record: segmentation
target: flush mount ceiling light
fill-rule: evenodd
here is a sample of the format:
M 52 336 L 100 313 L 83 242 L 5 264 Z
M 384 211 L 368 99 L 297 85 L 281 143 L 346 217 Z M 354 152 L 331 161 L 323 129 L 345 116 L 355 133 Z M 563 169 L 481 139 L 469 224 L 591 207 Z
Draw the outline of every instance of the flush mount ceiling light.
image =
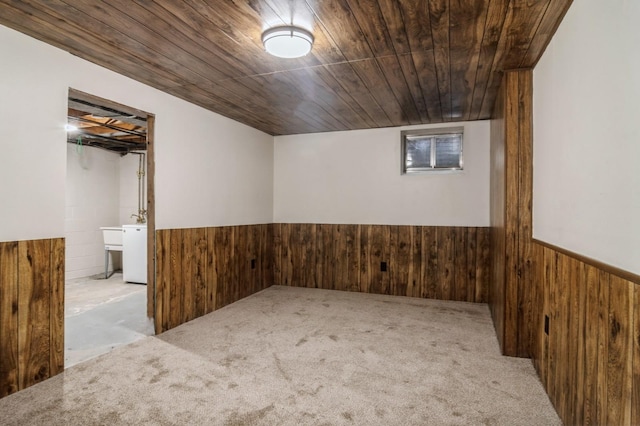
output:
M 269 29 L 263 33 L 262 40 L 265 48 L 268 53 L 274 56 L 282 58 L 296 58 L 304 56 L 310 52 L 314 40 L 312 34 L 308 31 L 299 27 L 287 26 L 282 26 Z

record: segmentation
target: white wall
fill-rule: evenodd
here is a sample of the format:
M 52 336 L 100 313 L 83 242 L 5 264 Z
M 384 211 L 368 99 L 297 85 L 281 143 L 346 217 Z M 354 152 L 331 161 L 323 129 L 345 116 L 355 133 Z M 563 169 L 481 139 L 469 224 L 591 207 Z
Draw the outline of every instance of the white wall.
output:
M 640 43 L 640 1 L 626 1 L 582 0 L 574 2 L 534 72 L 534 237 L 637 274 L 640 270 L 640 128 L 638 121 L 640 114 L 640 55 L 637 50 Z
M 120 185 L 119 196 L 119 218 L 118 225 L 129 224 L 135 224 L 137 219 L 131 215 L 138 214 L 138 178 L 137 174 L 139 169 L 139 161 L 141 156 L 136 154 L 128 154 L 120 158 L 119 165 L 119 181 Z M 142 180 L 142 184 L 145 189 L 142 208 L 147 209 L 146 199 L 147 201 L 146 184 L 146 167 L 144 167 L 145 173 Z M 147 158 L 142 157 L 145 163 Z
M 0 210 L 0 241 L 20 240 L 59 237 L 63 236 L 65 211 L 66 139 L 64 127 L 67 110 L 67 87 L 64 83 L 64 69 L 54 64 L 67 54 L 0 26 L 0 99 Z
M 65 223 L 65 275 L 67 279 L 89 276 L 104 271 L 104 248 L 102 235 L 99 229 L 102 226 L 113 226 L 118 224 L 119 185 L 119 167 L 120 155 L 96 148 L 86 147 L 80 148 L 67 144 L 66 206 Z
M 481 121 L 428 126 L 419 126 L 285 136 L 275 137 L 274 160 L 274 222 L 421 225 L 444 226 L 489 226 L 489 121 Z M 401 155 L 400 130 L 421 128 L 452 127 L 464 125 L 464 171 L 445 174 L 400 175 Z
M 0 118 L 0 183 L 0 241 L 61 237 L 64 233 L 65 208 L 66 141 L 65 128 L 68 91 L 70 87 L 156 114 L 156 225 L 158 229 L 272 222 L 273 207 L 273 137 L 88 62 L 0 25 Z

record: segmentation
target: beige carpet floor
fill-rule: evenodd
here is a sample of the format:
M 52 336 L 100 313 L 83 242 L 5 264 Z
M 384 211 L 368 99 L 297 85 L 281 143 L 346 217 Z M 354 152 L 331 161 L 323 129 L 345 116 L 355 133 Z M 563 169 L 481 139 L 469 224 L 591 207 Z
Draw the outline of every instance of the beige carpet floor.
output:
M 501 357 L 487 306 L 483 305 L 275 286 L 158 336 L 148 337 L 66 370 L 63 374 L 0 400 L 0 425 L 10 425 L 346 425 L 555 425 L 560 423 L 528 359 Z

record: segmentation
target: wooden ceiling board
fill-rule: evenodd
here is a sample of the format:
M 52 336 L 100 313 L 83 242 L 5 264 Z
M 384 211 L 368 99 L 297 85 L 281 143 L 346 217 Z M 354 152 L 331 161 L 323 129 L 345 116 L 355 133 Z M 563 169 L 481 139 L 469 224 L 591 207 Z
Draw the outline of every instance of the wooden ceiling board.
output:
M 370 128 L 378 126 L 376 122 L 356 100 L 349 91 L 344 88 L 339 80 L 335 78 L 331 72 L 325 66 L 306 69 L 308 72 L 313 73 L 313 78 L 317 78 L 319 84 L 337 95 L 336 101 L 338 100 L 345 104 L 352 112 L 348 116 L 353 117 L 351 121 L 359 123 L 359 128 Z
M 304 93 L 312 95 L 308 97 L 313 99 L 330 115 L 339 121 L 344 129 L 349 129 L 351 123 L 359 123 L 360 126 L 367 126 L 357 111 L 353 109 L 349 103 L 345 102 L 343 98 L 337 95 L 334 85 L 326 85 L 323 78 L 318 73 L 327 73 L 323 67 L 314 67 L 299 70 L 295 73 L 296 81 L 291 83 L 298 84 L 302 87 L 306 86 Z
M 479 117 L 490 117 L 495 100 L 495 96 L 485 96 L 497 92 L 502 80 L 501 71 L 505 69 L 512 69 L 521 68 L 522 61 L 531 46 L 531 41 L 537 30 L 549 3 L 558 0 L 510 0 L 495 56 L 493 61 L 493 65 Z M 533 65 L 526 64 L 525 68 Z
M 356 61 L 373 57 L 373 53 L 366 38 L 348 5 L 347 0 L 316 1 L 314 11 L 317 20 L 327 32 L 344 57 L 346 61 Z
M 379 68 L 387 82 L 390 90 L 393 94 L 405 116 L 404 122 L 408 120 L 411 124 L 420 124 L 425 120 L 426 108 L 421 113 L 413 96 L 408 84 L 404 69 L 396 55 L 390 55 L 388 56 L 378 57 L 376 61 Z M 412 78 L 411 73 L 408 78 Z
M 353 99 L 362 107 L 372 120 L 380 127 L 387 127 L 393 125 L 391 121 L 383 109 L 378 103 L 369 89 L 355 71 L 351 63 L 346 62 L 324 66 L 340 84 L 346 92 L 350 94 Z
M 509 0 L 490 0 L 487 10 L 484 29 L 473 92 L 469 120 L 478 120 L 482 118 L 489 118 L 481 116 L 482 108 L 492 74 L 496 72 L 494 68 L 494 64 L 499 43 L 509 4 Z M 493 105 L 497 92 L 491 92 L 489 102 Z
M 535 65 L 571 4 L 571 0 L 188 0 L 181 1 L 137 0 L 0 0 L 0 23 L 68 51 L 73 54 L 208 109 L 273 135 L 346 130 L 489 118 L 504 70 Z M 286 60 L 270 56 L 263 49 L 260 34 L 269 27 L 295 24 L 312 31 L 315 41 L 311 53 L 303 58 Z
M 335 117 L 325 111 L 314 97 L 305 95 L 306 87 L 294 83 L 296 79 L 296 71 L 259 75 L 243 78 L 243 83 L 248 89 L 248 104 L 255 103 L 262 109 L 269 109 L 276 118 L 283 126 L 290 122 L 298 128 L 308 125 L 311 132 L 319 132 L 323 129 L 344 130 L 344 126 L 336 121 Z
M 430 122 L 428 110 L 423 91 L 415 64 L 411 55 L 410 38 L 407 33 L 417 28 L 421 31 L 427 31 L 422 34 L 429 33 L 426 37 L 422 36 L 426 44 L 422 44 L 415 47 L 416 50 L 431 50 L 433 46 L 430 35 L 430 26 L 426 18 L 423 25 L 415 25 L 416 19 L 420 16 L 428 16 L 428 2 L 405 2 L 408 4 L 403 6 L 403 2 L 381 1 L 378 4 L 393 45 L 400 71 L 404 79 L 404 83 L 398 76 L 397 68 L 390 67 L 388 63 L 394 59 L 378 58 L 384 70 L 390 69 L 395 74 L 395 81 L 392 85 L 397 96 L 403 103 L 407 103 L 407 97 L 411 96 L 420 123 Z M 425 13 L 420 15 L 420 5 Z M 402 89 L 406 89 L 406 93 L 400 93 Z M 407 9 L 407 5 L 413 8 Z
M 255 96 L 256 100 L 261 101 L 257 94 L 244 95 L 243 91 L 251 93 L 244 85 L 235 85 L 232 91 L 223 85 L 217 84 L 210 84 L 205 86 L 194 86 L 176 89 L 174 93 L 168 92 L 178 97 L 183 96 L 184 88 L 189 92 L 189 99 L 185 99 L 212 111 L 219 110 L 226 110 L 232 113 L 226 117 L 245 123 L 252 127 L 259 129 L 267 127 L 273 128 L 275 134 L 291 134 L 299 131 L 305 123 L 295 118 L 290 117 L 286 119 L 277 115 L 277 111 L 265 104 L 253 101 L 252 97 Z
M 411 122 L 409 116 L 395 96 L 385 75 L 375 59 L 356 61 L 351 63 L 354 70 L 364 84 L 390 120 L 393 126 L 403 125 L 400 123 L 415 124 L 415 121 Z
M 8 24 L 7 20 L 23 22 L 29 26 L 15 25 L 15 29 L 25 33 L 104 67 L 123 74 L 162 90 L 184 84 L 187 79 L 165 69 L 160 61 L 148 62 L 138 57 L 130 55 L 123 55 L 123 51 L 111 41 L 106 40 L 99 32 L 91 33 L 86 31 L 87 25 L 82 26 L 68 21 L 51 9 L 44 9 L 33 7 L 29 1 L 16 2 L 18 9 L 1 3 L 0 23 Z M 85 15 L 85 24 L 91 24 L 91 19 Z M 64 31 L 59 30 L 64 27 Z
M 520 68 L 536 66 L 537 62 L 546 48 L 562 19 L 568 10 L 572 0 L 554 0 L 549 2 L 547 9 L 534 36 L 526 55 L 521 59 Z
M 432 37 L 434 45 L 433 51 L 435 60 L 436 72 L 436 76 L 438 84 L 440 105 L 442 113 L 442 121 L 452 121 L 451 86 L 450 42 L 450 17 L 449 0 L 431 0 L 429 4 L 430 21 Z
M 511 25 L 504 28 L 503 32 L 507 34 L 501 38 L 506 41 L 506 46 L 502 49 L 503 55 L 502 67 L 505 69 L 515 69 L 520 68 L 522 61 L 530 47 L 533 39 L 537 31 L 549 4 L 558 0 L 511 0 L 509 7 L 512 11 L 511 16 Z
M 421 123 L 430 122 L 429 114 L 427 105 L 425 101 L 424 93 L 413 58 L 410 53 L 407 53 L 396 56 L 398 61 L 408 89 L 408 93 L 412 98 Z
M 435 60 L 435 56 L 431 50 L 427 51 L 419 51 L 411 53 L 411 57 L 415 64 L 423 94 L 424 100 L 426 105 L 429 118 L 429 123 L 439 123 L 443 121 L 443 115 L 440 100 L 440 92 L 438 86 L 438 81 Z
M 381 10 L 378 0 L 348 0 L 347 3 L 359 27 L 368 43 L 370 49 L 375 57 L 382 57 L 396 54 L 387 25 Z
M 233 90 L 225 89 L 226 98 L 242 104 L 254 114 L 270 116 L 272 121 L 284 125 L 286 120 L 297 128 L 307 122 L 314 131 L 319 131 L 325 125 L 323 119 L 324 112 L 318 107 L 314 107 L 308 102 L 313 102 L 312 98 L 307 100 L 306 109 L 301 110 L 300 105 L 306 98 L 300 95 L 300 90 L 297 86 L 283 83 L 282 79 L 290 77 L 291 72 L 249 76 L 241 79 L 242 86 L 234 85 Z M 211 85 L 210 90 L 218 93 L 219 85 Z
M 213 67 L 203 61 L 197 56 L 183 50 L 177 43 L 179 39 L 174 31 L 170 41 L 160 35 L 169 28 L 162 19 L 154 19 L 154 30 L 148 28 L 140 15 L 141 11 L 135 4 L 127 2 L 128 9 L 125 13 L 117 8 L 125 6 L 114 0 L 108 4 L 97 1 L 89 0 L 58 1 L 53 0 L 50 7 L 62 16 L 71 16 L 74 23 L 78 23 L 79 29 L 87 33 L 89 28 L 92 33 L 98 34 L 107 40 L 115 40 L 114 52 L 119 58 L 128 57 L 158 66 L 176 76 L 176 85 L 191 84 L 203 84 L 215 77 L 222 78 L 222 74 Z M 136 38 L 126 36 L 135 32 Z
M 306 122 L 313 123 L 316 127 L 315 132 L 325 128 L 330 131 L 343 130 L 347 130 L 347 127 L 338 118 L 327 112 L 320 103 L 321 99 L 316 97 L 314 92 L 312 96 L 307 95 L 312 92 L 308 86 L 307 82 L 300 78 L 297 78 L 300 71 L 289 71 L 291 72 L 267 74 L 247 78 L 254 83 L 255 91 L 261 90 L 277 97 L 272 97 L 271 101 L 266 107 L 271 105 L 286 108 L 291 116 L 299 118 Z M 279 88 L 284 90 L 276 90 Z
M 209 76 L 210 80 L 217 81 L 243 75 L 254 73 L 256 69 L 239 61 L 227 61 L 228 54 L 227 49 L 232 49 L 237 46 L 236 42 L 228 37 L 223 31 L 216 29 L 212 23 L 184 2 L 163 2 L 159 4 L 147 1 L 143 2 L 136 1 L 144 7 L 146 16 L 156 16 L 161 18 L 167 27 L 166 31 L 173 38 L 179 41 L 181 48 L 200 58 L 211 66 L 218 69 L 221 74 L 220 76 Z
M 129 54 L 143 58 L 155 58 L 155 61 L 166 64 L 168 69 L 180 76 L 184 76 L 189 83 L 196 84 L 219 80 L 226 76 L 208 63 L 202 60 L 198 54 L 193 54 L 183 48 L 185 42 L 191 47 L 198 45 L 191 40 L 181 36 L 180 32 L 160 18 L 149 20 L 149 14 L 134 3 L 129 1 L 125 3 L 115 0 L 109 0 L 109 4 L 94 0 L 66 0 L 69 4 L 59 12 L 75 9 L 93 19 L 93 23 L 87 24 L 87 28 L 91 28 L 96 25 L 100 34 L 112 33 L 109 38 L 124 41 L 118 47 Z M 125 35 L 135 33 L 135 39 Z
M 487 4 L 489 0 L 451 0 L 450 5 L 450 15 L 456 17 L 456 22 L 451 22 L 450 29 L 450 58 L 451 98 L 451 120 L 470 120 L 471 110 L 474 91 L 474 85 L 476 81 L 481 48 L 486 22 L 486 18 L 488 9 Z
M 185 22 L 174 11 L 171 6 L 182 5 L 182 2 L 163 2 L 164 7 L 149 1 L 142 2 L 127 0 L 109 1 L 110 6 L 118 9 L 121 13 L 129 16 L 143 26 L 153 17 L 151 24 L 154 31 L 149 30 L 151 38 L 157 40 L 153 43 L 167 46 L 168 51 L 175 51 L 182 55 L 182 62 L 200 75 L 210 81 L 218 81 L 251 71 L 251 69 L 239 67 L 237 63 L 230 63 L 222 59 L 225 55 L 217 48 L 211 49 L 212 42 L 207 37 L 210 24 L 197 20 Z M 191 58 L 195 58 L 197 63 L 191 68 Z M 194 13 L 193 16 L 200 16 Z
M 434 49 L 430 21 L 430 5 L 428 1 L 400 0 L 396 2 L 389 0 L 385 0 L 386 6 L 382 9 L 387 11 L 386 16 L 401 16 L 402 22 L 397 24 L 398 30 L 404 29 L 404 35 L 408 40 L 409 50 L 397 51 L 400 53 L 405 53 L 426 51 L 430 51 Z M 393 9 L 399 9 L 399 13 L 389 12 Z

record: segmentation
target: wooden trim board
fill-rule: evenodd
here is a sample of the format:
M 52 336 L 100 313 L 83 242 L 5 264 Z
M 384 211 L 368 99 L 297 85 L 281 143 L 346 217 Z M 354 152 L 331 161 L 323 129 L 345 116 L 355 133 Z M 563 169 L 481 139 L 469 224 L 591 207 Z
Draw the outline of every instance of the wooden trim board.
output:
M 533 238 L 532 241 L 540 245 L 573 258 L 583 263 L 611 274 L 632 282 L 637 285 L 640 285 L 640 275 L 612 266 L 600 261 L 576 253 L 570 250 L 559 247 L 544 241 Z

